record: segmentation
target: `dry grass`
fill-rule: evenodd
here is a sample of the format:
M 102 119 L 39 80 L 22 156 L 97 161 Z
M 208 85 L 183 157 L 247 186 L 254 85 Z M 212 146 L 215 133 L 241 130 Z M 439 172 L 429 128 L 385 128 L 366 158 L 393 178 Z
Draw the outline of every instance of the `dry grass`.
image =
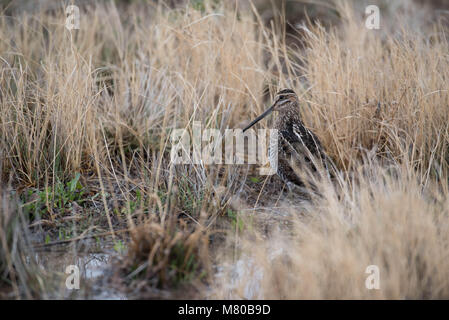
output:
M 39 297 L 48 289 L 43 280 L 44 272 L 39 269 L 30 249 L 30 244 L 29 233 L 27 227 L 27 220 L 21 209 L 18 205 L 17 195 L 9 188 L 0 187 L 0 208 L 1 212 L 0 219 L 0 298 L 2 299 L 22 297 L 28 299 Z
M 235 241 L 239 242 L 237 259 L 235 255 L 220 255 L 224 268 L 216 278 L 215 285 L 210 293 L 213 298 L 278 299 L 443 299 L 449 296 L 448 270 L 449 256 L 447 231 L 449 220 L 447 186 L 429 186 L 424 193 L 418 178 L 408 170 L 399 166 L 383 169 L 375 163 L 357 171 L 357 181 L 346 181 L 338 193 L 332 192 L 334 188 L 325 181 L 320 188 L 327 191 L 323 198 L 318 198 L 303 207 L 299 216 L 296 209 L 287 209 L 292 225 L 287 227 L 272 219 L 271 223 L 277 223 L 268 238 L 257 232 L 247 233 L 231 240 L 230 247 L 234 247 Z M 365 271 L 370 264 L 378 266 L 380 273 L 380 289 L 371 290 L 366 289 L 365 282 L 369 275 Z
M 48 190 L 46 194 L 55 194 L 60 181 L 68 182 L 78 172 L 89 199 L 76 206 L 83 213 L 105 217 L 102 223 L 86 230 L 130 228 L 131 238 L 122 268 L 127 284 L 152 296 L 168 297 L 174 287 L 196 287 L 195 296 L 282 298 L 448 298 L 448 222 L 448 109 L 449 47 L 444 27 L 437 25 L 420 33 L 406 27 L 416 10 L 405 11 L 403 29 L 371 31 L 362 27 L 364 22 L 348 3 L 335 7 L 341 19 L 337 28 L 325 29 L 314 23 L 301 30 L 301 48 L 289 47 L 278 26 L 266 27 L 262 18 L 249 9 L 236 10 L 228 5 L 204 1 L 203 6 L 169 10 L 165 6 L 133 4 L 120 11 L 113 5 L 85 6 L 81 16 L 81 29 L 69 31 L 64 27 L 65 18 L 62 11 L 0 18 L 0 174 L 18 190 Z M 281 193 L 275 178 L 259 182 L 246 182 L 249 168 L 236 166 L 170 165 L 171 129 L 184 127 L 191 134 L 196 120 L 205 128 L 237 128 L 262 111 L 269 98 L 280 87 L 293 87 L 301 97 L 304 122 L 315 131 L 341 171 L 336 182 L 318 181 L 324 196 L 305 203 Z M 381 290 L 372 292 L 364 287 L 367 265 L 377 264 L 381 272 Z M 72 204 L 56 209 L 49 195 L 44 200 L 48 219 L 54 226 Z M 248 264 L 250 278 L 234 276 L 242 262 Z M 227 245 L 220 246 L 223 228 L 227 233 Z M 215 277 L 213 266 L 218 267 L 220 277 Z
M 210 294 L 215 298 L 297 299 L 374 298 L 386 299 L 447 298 L 448 294 L 448 195 L 448 117 L 449 93 L 445 84 L 449 76 L 448 42 L 443 27 L 435 26 L 431 33 L 411 33 L 409 29 L 399 30 L 393 34 L 384 31 L 374 32 L 360 27 L 363 23 L 349 6 L 341 6 L 340 13 L 344 19 L 339 29 L 329 31 L 319 26 L 305 29 L 304 50 L 291 52 L 285 64 L 290 67 L 289 81 L 301 77 L 296 91 L 303 92 L 305 122 L 318 133 L 331 156 L 341 169 L 341 176 L 332 183 L 324 179 L 319 186 L 323 196 L 301 205 L 299 209 L 290 207 L 276 212 L 289 214 L 293 227 L 284 227 L 273 215 L 271 223 L 277 224 L 268 235 L 258 232 L 231 237 L 228 247 L 233 248 L 232 254 L 223 253 L 219 259 L 225 267 L 217 277 L 214 288 Z M 365 287 L 366 269 L 370 265 L 378 265 L 380 272 L 380 290 L 369 290 Z M 296 66 L 295 61 L 304 62 Z
M 305 115 L 309 122 L 321 135 L 333 157 L 346 169 L 351 168 L 353 162 L 359 160 L 361 152 L 375 148 L 376 154 L 385 158 L 396 159 L 407 153 L 411 154 L 410 163 L 420 169 L 421 174 L 429 174 L 431 165 L 441 169 L 447 163 L 448 115 L 446 108 L 449 102 L 449 93 L 444 83 L 449 77 L 449 68 L 447 56 L 448 41 L 442 30 L 437 28 L 432 35 L 412 34 L 403 31 L 393 37 L 388 34 L 377 34 L 368 30 L 360 30 L 359 24 L 351 18 L 351 13 L 347 13 L 349 21 L 343 25 L 341 38 L 334 33 L 327 33 L 321 29 L 312 30 L 306 41 L 308 46 L 304 71 L 307 76 L 309 90 L 304 98 L 312 110 Z

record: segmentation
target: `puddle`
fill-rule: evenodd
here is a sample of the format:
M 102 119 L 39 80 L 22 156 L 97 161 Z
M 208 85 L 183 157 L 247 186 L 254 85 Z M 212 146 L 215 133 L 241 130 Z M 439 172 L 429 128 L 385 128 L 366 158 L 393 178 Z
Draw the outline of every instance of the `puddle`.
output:
M 230 299 L 262 300 L 267 298 L 263 294 L 263 290 L 261 290 L 264 277 L 264 270 L 257 262 L 254 258 L 249 255 L 243 255 L 241 258 L 234 262 L 227 262 L 218 267 L 215 277 L 223 291 L 223 299 Z M 273 247 L 269 252 L 267 257 L 270 264 L 276 259 L 281 259 L 286 256 L 287 253 L 285 249 L 281 247 Z
M 115 252 L 99 252 L 89 253 L 77 252 L 71 248 L 60 248 L 57 250 L 46 250 L 37 252 L 36 256 L 39 266 L 48 274 L 52 277 L 56 284 L 56 290 L 52 293 L 48 293 L 48 298 L 53 299 L 90 299 L 113 300 L 123 300 L 128 298 L 124 294 L 119 292 L 108 283 L 109 274 L 111 273 L 110 265 Z M 71 281 L 75 273 L 74 268 L 79 272 L 79 289 L 68 289 L 66 285 L 66 281 Z

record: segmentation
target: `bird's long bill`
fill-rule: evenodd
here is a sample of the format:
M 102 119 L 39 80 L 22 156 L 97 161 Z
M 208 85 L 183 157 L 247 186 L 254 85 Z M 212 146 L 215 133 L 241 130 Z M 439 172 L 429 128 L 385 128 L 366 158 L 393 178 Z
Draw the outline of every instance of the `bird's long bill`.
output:
M 274 108 L 274 103 L 272 106 L 265 111 L 248 125 L 247 127 L 243 129 L 243 133 L 244 132 L 253 126 L 258 122 L 268 115 L 272 112 Z

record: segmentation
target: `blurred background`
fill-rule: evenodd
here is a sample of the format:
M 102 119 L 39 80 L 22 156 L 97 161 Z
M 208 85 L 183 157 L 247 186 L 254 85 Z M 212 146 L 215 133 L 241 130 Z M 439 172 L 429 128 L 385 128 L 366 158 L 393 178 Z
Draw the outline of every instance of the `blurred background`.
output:
M 330 25 L 337 23 L 340 18 L 334 0 L 240 0 L 236 1 L 229 1 L 234 3 L 239 6 L 248 7 L 253 3 L 267 23 L 271 20 L 279 19 L 281 13 L 285 13 L 286 23 L 292 26 L 303 23 L 309 18 L 311 21 L 320 20 L 325 24 Z M 171 8 L 182 7 L 189 3 L 194 6 L 200 8 L 205 6 L 205 0 L 99 0 L 95 1 L 91 0 L 66 0 L 62 1 L 46 0 L 0 0 L 0 6 L 5 14 L 14 14 L 44 10 L 52 10 L 66 6 L 72 3 L 80 6 L 85 5 L 113 2 L 118 6 L 124 6 L 144 4 L 156 5 L 161 3 Z M 432 12 L 432 16 L 426 15 L 422 15 L 423 19 L 430 21 L 434 21 L 435 17 L 443 18 L 448 15 L 449 1 L 443 0 L 359 0 L 350 2 L 355 5 L 356 9 L 362 9 L 369 5 L 373 4 L 378 6 L 383 14 L 391 15 L 397 13 L 402 13 L 412 9 L 419 5 L 419 10 L 427 10 Z M 349 2 L 345 0 L 341 1 L 341 3 Z M 365 10 L 358 10 L 357 11 L 362 12 Z M 214 1 L 217 3 L 221 1 Z

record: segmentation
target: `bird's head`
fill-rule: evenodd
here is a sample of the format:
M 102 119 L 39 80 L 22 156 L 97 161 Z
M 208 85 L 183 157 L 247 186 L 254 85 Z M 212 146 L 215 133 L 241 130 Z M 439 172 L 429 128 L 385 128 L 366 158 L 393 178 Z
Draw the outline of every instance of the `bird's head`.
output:
M 294 91 L 290 89 L 283 89 L 277 93 L 275 97 L 274 102 L 271 107 L 270 107 L 254 120 L 245 128 L 244 127 L 243 132 L 244 132 L 253 126 L 258 122 L 274 111 L 283 112 L 288 110 L 298 102 L 298 98 Z

